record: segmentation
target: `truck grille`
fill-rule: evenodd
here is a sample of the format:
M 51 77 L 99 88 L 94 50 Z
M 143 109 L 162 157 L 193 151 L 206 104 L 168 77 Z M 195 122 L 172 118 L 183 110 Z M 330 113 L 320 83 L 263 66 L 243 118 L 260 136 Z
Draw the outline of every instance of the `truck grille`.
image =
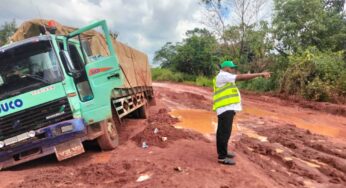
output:
M 0 118 L 0 141 L 20 134 L 31 130 L 35 130 L 58 122 L 71 119 L 73 118 L 71 109 L 69 104 L 67 98 L 64 98 L 53 101 L 37 106 L 8 115 Z

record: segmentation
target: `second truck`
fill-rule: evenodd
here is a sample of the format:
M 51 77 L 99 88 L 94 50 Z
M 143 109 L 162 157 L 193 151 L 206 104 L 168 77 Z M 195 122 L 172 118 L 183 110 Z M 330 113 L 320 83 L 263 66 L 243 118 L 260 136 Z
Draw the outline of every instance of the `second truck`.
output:
M 113 150 L 118 144 L 118 129 L 123 117 L 147 118 L 147 106 L 154 103 L 150 69 L 147 56 L 143 53 L 117 41 L 115 36 L 110 33 L 105 20 L 98 21 L 79 29 L 64 26 L 52 21 L 39 19 L 26 22 L 21 25 L 11 39 L 13 43 L 0 47 L 0 169 L 5 168 L 48 155 L 55 153 L 58 160 L 63 160 L 75 156 L 84 152 L 83 141 L 90 140 L 96 140 L 102 150 Z

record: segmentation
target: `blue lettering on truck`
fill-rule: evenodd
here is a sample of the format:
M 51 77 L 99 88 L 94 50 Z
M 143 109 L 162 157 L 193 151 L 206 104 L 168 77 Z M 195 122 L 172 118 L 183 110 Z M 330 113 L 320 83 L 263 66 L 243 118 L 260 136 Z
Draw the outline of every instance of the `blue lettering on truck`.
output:
M 23 106 L 23 101 L 21 99 L 17 99 L 13 101 L 11 101 L 7 103 L 0 104 L 0 113 L 4 112 L 8 112 L 10 109 L 14 109 L 19 108 Z

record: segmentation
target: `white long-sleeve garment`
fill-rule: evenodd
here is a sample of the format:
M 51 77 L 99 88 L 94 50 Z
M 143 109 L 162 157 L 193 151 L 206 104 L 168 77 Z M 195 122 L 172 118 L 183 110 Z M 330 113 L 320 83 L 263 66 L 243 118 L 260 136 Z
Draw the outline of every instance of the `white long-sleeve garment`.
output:
M 216 77 L 216 85 L 217 87 L 221 87 L 225 85 L 227 83 L 232 82 L 230 83 L 235 83 L 236 79 L 236 75 L 234 74 L 232 74 L 222 70 L 221 69 L 219 73 Z M 240 102 L 235 104 L 232 104 L 216 109 L 217 115 L 219 115 L 226 111 L 230 110 L 237 111 L 242 111 L 242 108 L 241 99 Z

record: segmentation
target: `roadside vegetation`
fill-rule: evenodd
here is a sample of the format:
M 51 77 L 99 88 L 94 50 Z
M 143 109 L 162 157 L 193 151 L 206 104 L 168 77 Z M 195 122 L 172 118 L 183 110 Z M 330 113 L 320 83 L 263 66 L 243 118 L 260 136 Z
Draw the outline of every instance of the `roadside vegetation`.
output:
M 175 43 L 168 42 L 159 50 L 155 54 L 154 63 L 160 67 L 153 69 L 153 80 L 163 80 L 192 83 L 203 86 L 211 86 L 213 77 L 218 73 L 218 64 L 224 60 L 233 60 L 239 67 L 240 73 L 268 71 L 272 72 L 272 77 L 267 80 L 259 78 L 246 82 L 239 83 L 239 87 L 244 89 L 262 92 L 275 92 L 284 95 L 293 95 L 316 101 L 328 101 L 340 103 L 345 103 L 346 95 L 346 19 L 344 7 L 346 1 L 316 0 L 275 0 L 272 12 L 271 19 L 265 19 L 265 11 L 269 1 L 263 0 L 201 0 L 207 15 L 204 21 L 207 29 L 196 29 L 186 32 L 186 36 L 182 41 Z M 228 19 L 236 20 L 230 24 L 226 24 Z
M 199 86 L 203 86 L 212 87 L 212 79 L 208 78 L 210 77 L 202 76 L 190 75 L 185 73 L 177 72 L 175 72 L 169 69 L 165 68 L 153 68 L 152 71 L 152 76 L 153 80 L 160 81 L 167 81 L 184 83 L 197 85 Z

